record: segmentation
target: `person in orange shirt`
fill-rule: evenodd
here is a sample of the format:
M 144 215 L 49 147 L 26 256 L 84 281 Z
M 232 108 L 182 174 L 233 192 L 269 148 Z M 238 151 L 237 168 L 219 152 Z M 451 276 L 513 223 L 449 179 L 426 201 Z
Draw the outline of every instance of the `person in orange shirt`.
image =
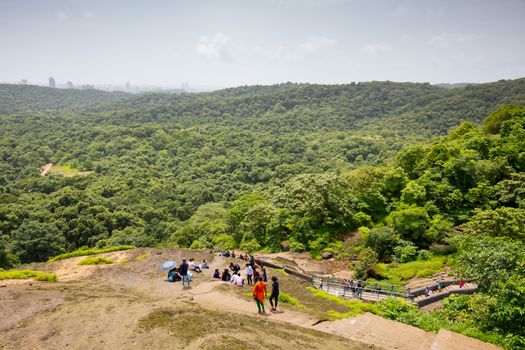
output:
M 266 283 L 262 282 L 262 278 L 259 278 L 253 288 L 253 298 L 255 299 L 258 309 L 258 313 L 261 314 L 265 314 L 264 304 L 264 300 L 267 293 Z

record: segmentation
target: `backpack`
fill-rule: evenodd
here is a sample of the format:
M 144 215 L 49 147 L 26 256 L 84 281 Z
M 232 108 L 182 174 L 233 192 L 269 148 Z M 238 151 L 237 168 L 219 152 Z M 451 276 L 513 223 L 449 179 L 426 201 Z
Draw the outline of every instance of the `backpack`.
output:
M 168 276 L 168 280 L 169 282 L 173 282 L 175 281 L 176 271 L 170 271 L 169 275 Z

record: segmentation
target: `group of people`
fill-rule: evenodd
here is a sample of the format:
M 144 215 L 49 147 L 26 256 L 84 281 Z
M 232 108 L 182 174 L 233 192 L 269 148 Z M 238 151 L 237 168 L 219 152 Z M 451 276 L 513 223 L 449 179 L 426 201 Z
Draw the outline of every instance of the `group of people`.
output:
M 267 295 L 267 289 L 266 284 L 263 280 L 262 277 L 258 277 L 252 291 L 253 298 L 256 302 L 259 314 L 265 314 L 264 300 Z M 272 284 L 272 289 L 271 294 L 269 299 L 272 312 L 277 310 L 279 295 L 279 282 L 276 276 L 271 276 Z
M 262 266 L 260 272 L 255 264 L 249 264 L 251 263 L 247 264 L 246 265 L 246 269 L 245 273 L 247 277 L 247 279 L 248 285 L 252 285 L 258 281 L 260 278 L 263 282 L 267 283 L 267 275 L 264 266 Z
M 436 289 L 438 292 L 445 288 L 445 281 L 444 277 L 441 277 L 437 284 Z M 424 295 L 428 297 L 429 296 L 433 294 L 435 292 L 431 289 L 432 288 L 427 286 L 424 291 Z M 465 282 L 463 278 L 460 278 L 459 283 L 458 281 L 459 288 L 463 288 L 465 286 Z
M 259 314 L 265 314 L 264 302 L 268 293 L 266 284 L 268 279 L 266 270 L 264 266 L 256 266 L 254 257 L 252 255 L 244 254 L 240 254 L 239 259 L 249 262 L 245 266 L 246 283 L 251 286 L 253 284 L 252 294 L 253 298 L 256 302 Z M 222 273 L 217 269 L 214 270 L 213 278 L 228 282 L 242 288 L 245 284 L 245 280 L 241 275 L 241 267 L 238 263 L 230 262 L 229 267 L 224 269 Z M 277 309 L 279 296 L 279 282 L 276 276 L 272 276 L 272 289 L 270 299 L 271 310 L 276 311 Z M 222 252 L 218 255 L 226 257 L 235 257 L 235 252 Z
M 204 269 L 210 268 L 207 262 L 204 258 L 201 264 L 195 263 L 194 258 L 190 258 L 188 263 L 184 258 L 181 264 L 177 267 L 173 267 L 168 273 L 168 281 L 173 282 L 182 281 L 183 287 L 190 286 L 192 274 L 190 271 L 193 271 L 199 273 Z
M 257 306 L 259 314 L 265 314 L 265 310 L 264 303 L 268 293 L 266 284 L 268 279 L 266 269 L 262 266 L 256 266 L 253 255 L 244 254 L 240 254 L 239 259 L 249 262 L 245 266 L 246 283 L 250 286 L 253 285 L 252 294 Z M 192 275 L 191 271 L 199 273 L 204 269 L 210 268 L 205 258 L 201 264 L 197 264 L 192 257 L 188 262 L 184 258 L 181 264 L 177 267 L 172 268 L 168 273 L 168 281 L 173 282 L 178 281 L 182 281 L 183 288 L 190 287 L 190 284 Z M 224 269 L 222 273 L 218 269 L 214 269 L 213 278 L 228 282 L 238 287 L 243 287 L 245 284 L 245 280 L 241 275 L 241 267 L 238 263 L 230 262 L 229 267 Z M 272 288 L 269 300 L 272 312 L 277 310 L 279 295 L 279 282 L 276 276 L 271 276 Z M 218 254 L 221 256 L 235 258 L 235 252 L 224 251 Z
M 354 297 L 360 298 L 362 297 L 362 293 L 365 286 L 365 282 L 364 281 L 356 280 L 350 280 L 344 279 L 343 282 L 343 287 L 345 291 L 346 292 L 350 290 L 352 291 L 353 298 Z

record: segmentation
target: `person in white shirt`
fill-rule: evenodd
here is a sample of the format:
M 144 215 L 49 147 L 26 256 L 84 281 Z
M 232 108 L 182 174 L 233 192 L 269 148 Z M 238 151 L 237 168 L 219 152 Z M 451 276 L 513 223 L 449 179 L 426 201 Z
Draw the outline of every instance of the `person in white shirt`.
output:
M 202 271 L 199 265 L 197 265 L 194 261 L 194 259 L 190 259 L 188 266 L 191 271 L 199 272 L 203 272 Z
M 253 284 L 253 278 L 252 280 L 253 274 L 253 269 L 251 265 L 249 264 L 247 264 L 246 267 L 246 275 L 248 284 L 251 285 Z
M 244 284 L 244 280 L 241 276 L 239 271 L 237 274 L 237 275 L 235 283 L 238 287 L 242 287 Z M 235 277 L 235 274 L 234 275 Z

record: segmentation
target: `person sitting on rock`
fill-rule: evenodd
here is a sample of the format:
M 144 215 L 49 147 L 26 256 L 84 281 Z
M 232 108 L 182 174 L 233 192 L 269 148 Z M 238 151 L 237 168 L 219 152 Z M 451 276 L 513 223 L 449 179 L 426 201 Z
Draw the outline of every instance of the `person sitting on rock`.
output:
M 207 263 L 206 259 L 203 259 L 202 264 L 200 266 L 201 269 L 204 268 L 208 269 L 209 267 L 208 263 Z
M 193 258 L 189 260 L 188 266 L 191 271 L 202 272 L 202 271 L 199 265 L 195 264 L 194 260 Z
M 220 274 L 219 269 L 215 269 L 215 271 L 213 275 L 214 280 L 215 279 L 219 279 L 221 278 Z
M 240 272 L 237 272 L 237 276 L 235 284 L 239 287 L 243 287 L 244 283 L 244 279 L 241 276 Z

